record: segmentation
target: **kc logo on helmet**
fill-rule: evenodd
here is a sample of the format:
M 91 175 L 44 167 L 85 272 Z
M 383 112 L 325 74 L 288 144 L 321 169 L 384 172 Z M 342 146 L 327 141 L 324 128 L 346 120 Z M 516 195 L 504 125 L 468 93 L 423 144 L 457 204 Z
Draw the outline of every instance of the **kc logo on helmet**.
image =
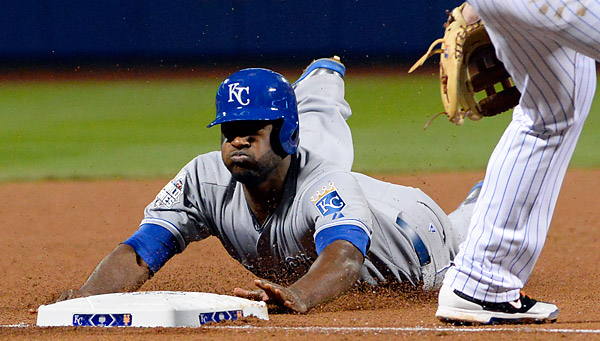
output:
M 242 105 L 247 105 L 250 103 L 250 99 L 246 97 L 246 101 L 243 100 L 242 95 L 245 91 L 247 97 L 248 95 L 249 97 L 249 86 L 245 87 L 241 87 L 240 88 L 239 83 L 233 83 L 228 85 L 229 89 L 229 98 L 228 102 L 233 102 L 235 97 L 236 101 Z

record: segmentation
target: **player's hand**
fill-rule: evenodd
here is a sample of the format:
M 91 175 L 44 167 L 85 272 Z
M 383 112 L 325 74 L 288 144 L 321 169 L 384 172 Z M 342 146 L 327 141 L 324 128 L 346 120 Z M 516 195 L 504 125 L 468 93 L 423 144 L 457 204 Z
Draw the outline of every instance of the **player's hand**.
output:
M 479 20 L 480 19 L 471 6 L 467 3 L 463 9 L 462 13 L 465 20 L 467 24 L 472 24 Z
M 261 289 L 251 291 L 239 288 L 234 288 L 234 295 L 240 297 L 259 301 L 263 301 L 270 304 L 275 304 L 295 311 L 301 313 L 308 311 L 306 304 L 302 303 L 297 294 L 288 288 L 281 286 L 265 280 L 255 280 L 255 285 Z
M 270 298 L 268 302 L 282 306 L 300 313 L 305 313 L 308 309 L 307 305 L 300 299 L 297 293 L 290 289 L 265 280 L 255 280 L 255 285 L 263 290 L 265 294 Z
M 55 303 L 71 299 L 89 296 L 80 292 L 79 290 L 75 289 L 71 289 L 61 293 L 61 295 L 53 302 Z
M 265 293 L 265 291 L 261 289 L 257 290 L 247 290 L 239 288 L 235 288 L 233 292 L 235 296 L 252 300 L 259 301 L 263 301 L 267 302 L 269 300 L 269 296 Z
M 55 303 L 63 301 L 80 297 L 84 297 L 87 296 L 80 293 L 79 290 L 75 289 L 71 289 L 61 293 L 57 299 L 51 303 Z M 38 312 L 38 308 L 31 308 L 33 309 L 29 309 L 29 313 L 34 314 Z

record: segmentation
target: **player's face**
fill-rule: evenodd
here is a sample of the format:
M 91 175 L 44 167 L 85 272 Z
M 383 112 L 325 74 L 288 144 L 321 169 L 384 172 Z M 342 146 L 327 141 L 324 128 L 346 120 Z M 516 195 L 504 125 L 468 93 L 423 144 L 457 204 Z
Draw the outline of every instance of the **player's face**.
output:
M 268 180 L 269 176 L 276 168 L 282 164 L 282 158 L 273 151 L 271 144 L 271 135 L 273 131 L 273 125 L 266 121 L 240 121 L 236 122 L 230 122 L 221 124 L 222 139 L 222 158 L 226 166 L 236 180 L 245 184 L 258 183 Z

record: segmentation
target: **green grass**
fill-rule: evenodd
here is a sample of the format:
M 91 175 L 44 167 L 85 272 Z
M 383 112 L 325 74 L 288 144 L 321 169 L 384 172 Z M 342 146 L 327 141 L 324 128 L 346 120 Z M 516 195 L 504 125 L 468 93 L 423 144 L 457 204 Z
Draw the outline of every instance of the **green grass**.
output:
M 218 148 L 219 130 L 204 128 L 213 116 L 214 97 L 212 93 L 218 82 L 214 81 L 180 81 L 167 81 L 77 82 L 6 84 L 0 86 L 0 123 L 0 180 L 50 178 L 143 177 L 150 177 L 171 175 L 197 154 Z
M 477 121 L 466 120 L 463 126 L 458 127 L 450 123 L 445 116 L 438 117 L 426 130 L 422 130 L 425 123 L 434 115 L 443 110 L 439 92 L 439 82 L 436 76 L 415 76 L 392 75 L 378 78 L 363 76 L 347 79 L 346 97 L 353 109 L 354 115 L 348 122 L 352 128 L 355 142 L 355 170 L 370 173 L 386 173 L 399 172 L 403 173 L 484 170 L 490 155 L 511 118 L 512 111 L 498 116 Z M 600 107 L 595 100 L 572 160 L 571 167 L 582 168 L 596 168 L 600 166 L 600 121 Z
M 468 121 L 461 127 L 454 126 L 443 116 L 438 117 L 427 130 L 423 130 L 425 123 L 432 117 L 443 109 L 439 93 L 437 78 L 429 77 L 389 77 L 374 79 L 361 77 L 347 86 L 347 98 L 353 108 L 354 114 L 350 122 L 355 137 L 355 169 L 364 172 L 404 172 L 434 172 L 448 170 L 484 169 L 488 157 L 510 118 L 509 115 L 495 119 L 476 122 Z
M 187 80 L 116 81 L 6 82 L 0 85 L 0 181 L 48 179 L 170 177 L 195 156 L 218 148 L 219 130 L 204 128 L 214 117 L 214 93 L 219 83 L 217 79 L 191 79 Z M 483 170 L 492 150 L 510 119 L 510 113 L 477 122 L 467 121 L 463 127 L 455 127 L 441 116 L 426 130 L 421 129 L 428 119 L 442 109 L 436 77 L 394 75 L 376 76 L 348 75 L 345 96 L 355 112 L 349 122 L 353 131 L 355 152 L 355 170 L 370 173 L 393 173 L 436 172 L 450 170 Z M 598 106 L 594 105 L 572 162 L 573 167 L 598 167 L 600 163 L 599 139 L 600 119 Z

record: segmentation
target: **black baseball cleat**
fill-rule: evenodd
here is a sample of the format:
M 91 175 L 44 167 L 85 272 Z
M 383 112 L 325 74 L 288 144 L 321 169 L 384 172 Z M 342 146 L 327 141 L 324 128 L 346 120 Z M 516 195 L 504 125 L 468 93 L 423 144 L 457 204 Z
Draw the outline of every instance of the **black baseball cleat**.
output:
M 309 77 L 320 74 L 338 74 L 343 78 L 345 75 L 345 67 L 338 56 L 335 56 L 331 58 L 323 58 L 315 60 L 304 70 L 303 74 L 299 77 L 297 81 L 292 84 L 293 88 L 296 88 L 301 81 Z
M 555 322 L 558 316 L 558 308 L 554 305 L 549 303 L 539 302 L 521 293 L 519 299 L 511 302 L 497 303 L 492 303 L 486 302 L 472 298 L 464 294 L 457 290 L 453 290 L 450 286 L 443 285 L 439 293 L 438 302 L 438 309 L 436 313 L 436 317 L 443 322 L 461 325 L 482 324 L 514 324 Z

